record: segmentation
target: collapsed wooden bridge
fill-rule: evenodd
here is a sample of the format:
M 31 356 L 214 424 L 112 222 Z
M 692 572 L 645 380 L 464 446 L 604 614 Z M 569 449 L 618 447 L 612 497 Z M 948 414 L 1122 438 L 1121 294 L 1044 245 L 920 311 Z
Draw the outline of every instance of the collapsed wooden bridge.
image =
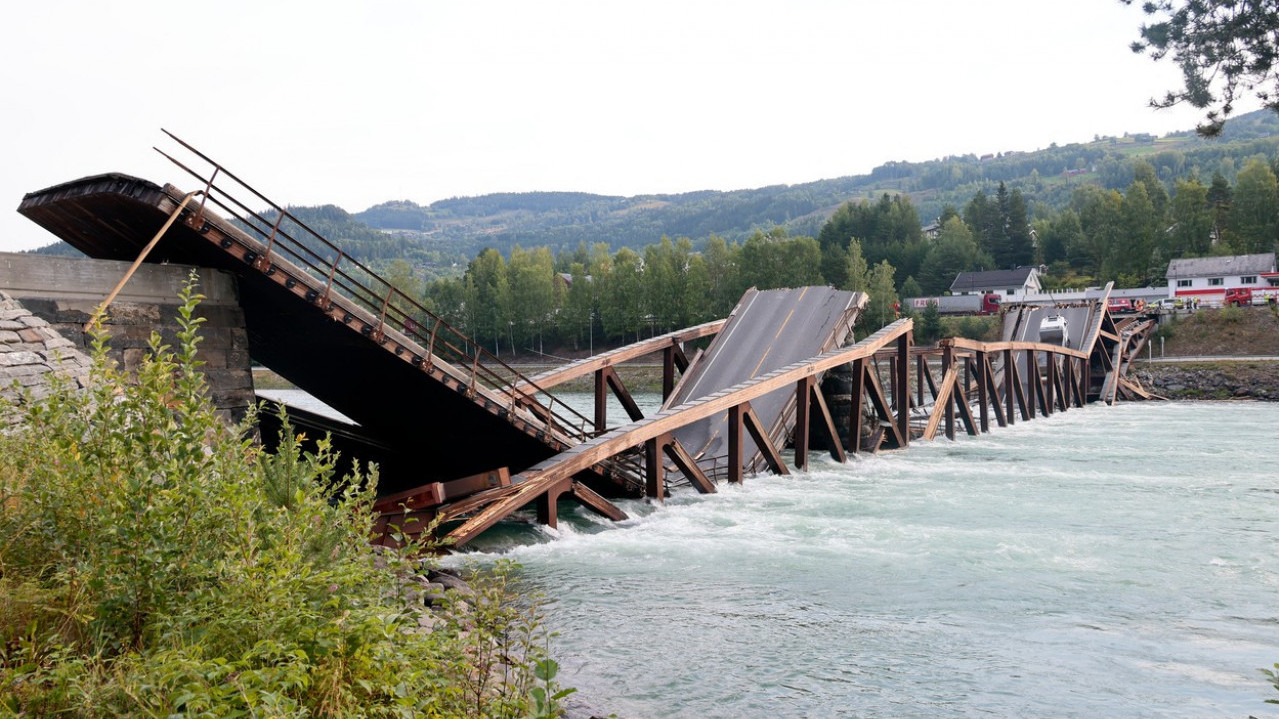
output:
M 729 318 L 657 337 L 532 377 L 523 376 L 194 148 L 172 138 L 208 170 L 197 171 L 170 156 L 200 187 L 192 193 L 119 174 L 90 177 L 27 194 L 18 210 L 92 257 L 189 264 L 223 269 L 237 278 L 253 358 L 349 417 L 380 447 L 385 494 L 378 502 L 380 541 L 393 544 L 436 525 L 458 546 L 532 504 L 540 522 L 555 526 L 561 497 L 615 520 L 626 516 L 608 497 L 647 496 L 658 502 L 680 484 L 708 494 L 718 481 L 739 482 L 752 471 L 789 472 L 782 450 L 793 446 L 792 466 L 805 470 L 811 448 L 843 461 L 851 454 L 906 447 L 913 440 L 955 435 L 959 423 L 971 435 L 1093 402 L 1151 396 L 1125 373 L 1154 328 L 1153 319 L 1112 317 L 1106 309 L 1109 287 L 1083 304 L 1006 309 L 1003 341 L 944 340 L 936 347 L 913 347 L 911 319 L 902 319 L 851 345 L 851 330 L 867 297 L 822 287 L 747 293 Z M 645 418 L 616 370 L 620 363 L 656 354 L 663 363 L 663 408 Z M 584 416 L 550 392 L 566 380 L 594 377 L 594 412 Z M 631 422 L 610 429 L 606 410 L 609 393 L 617 398 Z M 1052 343 L 1038 336 L 1049 314 L 1071 330 Z M 847 392 L 822 393 L 818 383 L 831 370 L 844 374 Z M 710 339 L 707 349 L 689 359 L 686 343 Z M 827 396 L 838 398 L 848 419 L 837 422 Z

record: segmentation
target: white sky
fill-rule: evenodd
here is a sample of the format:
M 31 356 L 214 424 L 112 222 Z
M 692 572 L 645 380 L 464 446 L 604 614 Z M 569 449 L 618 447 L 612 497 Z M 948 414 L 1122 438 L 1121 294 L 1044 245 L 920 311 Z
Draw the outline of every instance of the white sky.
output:
M 1036 149 L 1109 135 L 1191 129 L 1200 118 L 1191 108 L 1151 111 L 1146 101 L 1177 84 L 1176 69 L 1130 52 L 1142 14 L 1113 0 L 908 0 L 564 1 L 468 0 L 135 2 L 44 0 L 4 3 L 0 11 L 0 88 L 8 109 L 0 113 L 0 252 L 41 246 L 54 238 L 15 211 L 24 193 L 88 175 L 118 171 L 194 190 L 187 178 L 150 148 L 173 146 L 159 128 L 173 131 L 280 204 L 337 204 L 354 213 L 385 200 L 408 199 L 423 204 L 448 197 L 506 191 L 567 190 L 625 195 L 747 188 L 866 173 L 887 160 L 921 161 L 954 154 Z

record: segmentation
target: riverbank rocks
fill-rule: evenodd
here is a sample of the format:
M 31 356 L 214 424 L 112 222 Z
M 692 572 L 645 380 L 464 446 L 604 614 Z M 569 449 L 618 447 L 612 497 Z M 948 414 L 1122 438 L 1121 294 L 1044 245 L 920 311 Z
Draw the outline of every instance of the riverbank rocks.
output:
M 85 388 L 92 361 L 88 356 L 78 350 L 72 342 L 63 337 L 43 319 L 34 315 L 7 293 L 0 291 L 0 396 L 11 402 L 17 402 L 24 392 L 37 399 L 48 396 L 51 391 L 50 380 L 55 373 L 62 376 L 78 389 Z M 12 420 L 0 419 L 0 425 L 9 424 Z
M 1157 363 L 1143 364 L 1134 368 L 1133 375 L 1146 389 L 1168 399 L 1191 400 L 1220 399 L 1249 399 L 1279 402 L 1279 362 L 1231 361 L 1214 361 L 1198 363 Z

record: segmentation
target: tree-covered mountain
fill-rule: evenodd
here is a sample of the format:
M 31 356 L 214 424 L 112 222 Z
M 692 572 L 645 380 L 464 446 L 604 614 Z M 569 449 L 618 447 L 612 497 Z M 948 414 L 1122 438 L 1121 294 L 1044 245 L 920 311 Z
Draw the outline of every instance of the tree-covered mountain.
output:
M 879 198 L 883 194 L 908 194 L 925 224 L 939 217 L 946 206 L 963 207 L 979 190 L 994 195 L 1000 182 L 1053 211 L 1067 206 L 1078 186 L 1093 183 L 1107 189 L 1123 189 L 1132 179 L 1131 162 L 1138 157 L 1154 166 L 1158 179 L 1169 184 L 1193 171 L 1206 182 L 1218 172 L 1231 181 L 1250 157 L 1273 157 L 1279 149 L 1279 116 L 1264 110 L 1233 118 L 1219 138 L 1205 141 L 1191 129 L 1159 138 L 1146 134 L 1107 137 L 1028 152 L 1012 150 L 983 156 L 963 155 L 922 162 L 888 162 L 867 173 L 800 184 L 727 191 L 705 191 L 625 197 L 573 192 L 505 193 L 447 199 L 424 206 L 408 201 L 387 202 L 351 215 L 355 219 L 381 230 L 394 231 L 437 247 L 449 246 L 469 258 L 488 246 L 507 254 L 513 246 L 546 246 L 556 253 L 573 249 L 580 243 L 606 242 L 610 247 L 642 248 L 665 236 L 690 238 L 700 247 L 711 234 L 742 242 L 756 231 L 782 226 L 791 234 L 815 236 L 837 207 L 850 200 Z
M 1028 201 L 1031 219 L 1068 207 L 1081 186 L 1121 191 L 1132 181 L 1134 160 L 1144 160 L 1170 192 L 1178 179 L 1194 174 L 1206 184 L 1218 173 L 1231 183 L 1250 159 L 1279 156 L 1279 116 L 1266 110 L 1232 118 L 1218 139 L 1200 138 L 1193 129 L 1158 137 L 1137 133 L 1028 151 L 1010 150 L 981 156 L 965 155 L 920 162 L 887 162 L 867 174 L 750 189 L 623 197 L 576 192 L 503 193 L 446 199 L 424 206 L 406 200 L 387 202 L 353 214 L 333 205 L 289 210 L 357 259 L 377 267 L 399 258 L 434 275 L 458 271 L 483 248 L 491 247 L 507 255 L 514 246 L 546 247 L 556 254 L 601 241 L 611 247 L 641 249 L 664 237 L 689 237 L 699 249 L 713 235 L 741 243 L 756 232 L 782 226 L 790 235 L 816 236 L 838 207 L 851 200 L 877 201 L 884 195 L 907 194 L 924 225 L 942 216 L 946 207 L 962 208 L 980 192 L 994 197 L 1001 182 L 1008 191 L 1018 190 Z

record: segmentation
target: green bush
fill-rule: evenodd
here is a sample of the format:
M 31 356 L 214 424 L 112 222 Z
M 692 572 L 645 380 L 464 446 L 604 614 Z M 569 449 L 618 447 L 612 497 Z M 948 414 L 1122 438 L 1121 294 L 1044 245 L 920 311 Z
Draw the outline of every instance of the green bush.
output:
M 46 400 L 19 402 L 20 424 L 0 436 L 0 716 L 359 717 L 554 716 L 565 691 L 557 690 L 536 608 L 511 600 L 509 566 L 472 582 L 477 592 L 467 603 L 437 616 L 422 605 L 419 561 L 368 545 L 376 474 L 333 478 L 334 457 L 325 441 L 306 454 L 287 429 L 277 452 L 268 454 L 250 439 L 249 424 L 229 427 L 206 400 L 206 388 L 196 356 L 199 320 L 192 315 L 199 298 L 189 285 L 184 292 L 177 349 L 171 349 L 152 336 L 150 356 L 132 378 L 106 360 L 104 335 L 97 333 L 90 387 L 81 393 L 60 385 Z
M 1245 314 L 1245 310 L 1236 306 L 1226 306 L 1219 309 L 1217 312 L 1218 319 L 1224 324 L 1238 324 L 1243 321 Z

